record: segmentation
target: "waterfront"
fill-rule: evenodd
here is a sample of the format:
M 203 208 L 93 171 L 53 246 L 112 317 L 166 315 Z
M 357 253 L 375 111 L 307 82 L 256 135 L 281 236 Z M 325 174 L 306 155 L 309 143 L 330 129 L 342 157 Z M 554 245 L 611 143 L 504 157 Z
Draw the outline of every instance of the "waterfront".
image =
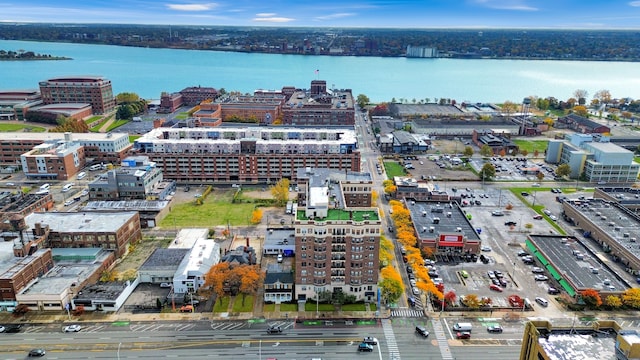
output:
M 590 98 L 597 90 L 608 89 L 614 97 L 636 97 L 640 82 L 638 63 L 622 62 L 533 60 L 425 59 L 285 55 L 128 47 L 16 41 L 0 41 L 0 50 L 23 50 L 74 58 L 66 61 L 48 61 L 0 62 L 0 90 L 37 88 L 39 81 L 58 76 L 79 75 L 103 75 L 112 81 L 114 93 L 135 92 L 145 98 L 159 98 L 161 91 L 174 92 L 188 86 L 207 86 L 249 92 L 258 89 L 277 89 L 289 85 L 308 89 L 311 79 L 325 79 L 329 87 L 353 89 L 354 96 L 363 92 L 374 102 L 405 98 L 409 101 L 425 99 L 448 98 L 458 101 L 487 102 L 518 101 L 527 96 L 534 95 L 543 97 L 552 96 L 562 100 L 572 97 L 575 89 L 586 89 Z

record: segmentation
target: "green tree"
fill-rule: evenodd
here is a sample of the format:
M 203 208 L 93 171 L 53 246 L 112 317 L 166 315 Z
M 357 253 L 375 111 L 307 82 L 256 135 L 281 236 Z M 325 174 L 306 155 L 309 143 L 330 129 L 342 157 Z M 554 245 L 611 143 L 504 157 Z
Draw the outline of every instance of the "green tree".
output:
M 370 101 L 370 99 L 364 94 L 359 94 L 356 101 L 357 103 L 360 108 L 364 108 Z
M 485 144 L 481 147 L 480 152 L 480 154 L 484 157 L 489 157 L 493 155 L 493 151 L 491 147 L 489 145 Z
M 494 165 L 490 163 L 485 163 L 482 168 L 480 172 L 481 181 L 482 180 L 490 180 L 494 178 L 496 173 Z
M 124 92 L 116 95 L 116 99 L 118 104 L 127 103 L 131 103 L 138 102 L 140 99 L 139 95 L 135 93 Z
M 467 157 L 472 157 L 474 153 L 474 151 L 472 147 L 471 146 L 467 146 L 464 148 L 463 155 Z
M 274 199 L 279 206 L 284 206 L 289 199 L 289 186 L 290 184 L 289 179 L 283 178 L 270 188 L 271 193 Z
M 129 104 L 125 104 L 118 106 L 118 108 L 116 114 L 116 118 L 119 119 L 130 119 L 134 116 L 135 112 L 134 107 Z
M 569 165 L 565 163 L 563 163 L 558 166 L 556 170 L 556 175 L 560 177 L 562 177 L 570 175 L 571 171 L 571 169 Z
M 388 304 L 396 302 L 402 295 L 404 291 L 403 286 L 402 288 L 402 283 L 394 279 L 388 278 L 384 278 L 379 284 L 381 291 L 381 295 L 384 302 Z

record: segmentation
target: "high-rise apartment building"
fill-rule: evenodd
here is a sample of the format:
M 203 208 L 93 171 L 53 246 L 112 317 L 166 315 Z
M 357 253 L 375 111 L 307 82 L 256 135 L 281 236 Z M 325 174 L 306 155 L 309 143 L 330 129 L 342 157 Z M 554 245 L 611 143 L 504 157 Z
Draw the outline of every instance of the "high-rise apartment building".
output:
M 295 292 L 298 301 L 313 301 L 318 298 L 326 299 L 329 292 L 333 296 L 338 293 L 353 295 L 359 300 L 370 302 L 376 299 L 378 278 L 381 217 L 377 207 L 372 207 L 371 198 L 373 182 L 369 173 L 341 172 L 329 169 L 315 169 L 307 168 L 298 170 L 297 176 L 300 196 L 294 222 L 295 236 Z

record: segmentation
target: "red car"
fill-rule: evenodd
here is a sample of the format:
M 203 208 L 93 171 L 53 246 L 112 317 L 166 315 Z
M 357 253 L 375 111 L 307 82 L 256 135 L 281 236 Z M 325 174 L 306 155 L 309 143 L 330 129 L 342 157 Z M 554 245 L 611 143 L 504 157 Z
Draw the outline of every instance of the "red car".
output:
M 538 214 L 538 215 L 533 216 L 533 219 L 538 220 L 542 220 L 543 218 L 543 216 Z
M 456 338 L 459 339 L 470 339 L 471 335 L 470 332 L 457 332 L 456 334 Z
M 503 292 L 503 290 L 500 286 L 493 284 L 492 284 L 488 287 L 492 290 L 499 292 Z

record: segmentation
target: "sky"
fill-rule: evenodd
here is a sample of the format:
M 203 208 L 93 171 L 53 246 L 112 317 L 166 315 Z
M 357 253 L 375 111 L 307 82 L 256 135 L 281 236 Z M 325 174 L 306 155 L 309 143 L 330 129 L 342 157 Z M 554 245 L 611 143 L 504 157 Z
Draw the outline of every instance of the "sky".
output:
M 131 24 L 150 24 L 297 27 L 359 27 L 382 28 L 531 28 L 574 29 L 640 29 L 640 0 L 312 0 L 96 0 L 0 0 L 0 22 L 92 23 Z

